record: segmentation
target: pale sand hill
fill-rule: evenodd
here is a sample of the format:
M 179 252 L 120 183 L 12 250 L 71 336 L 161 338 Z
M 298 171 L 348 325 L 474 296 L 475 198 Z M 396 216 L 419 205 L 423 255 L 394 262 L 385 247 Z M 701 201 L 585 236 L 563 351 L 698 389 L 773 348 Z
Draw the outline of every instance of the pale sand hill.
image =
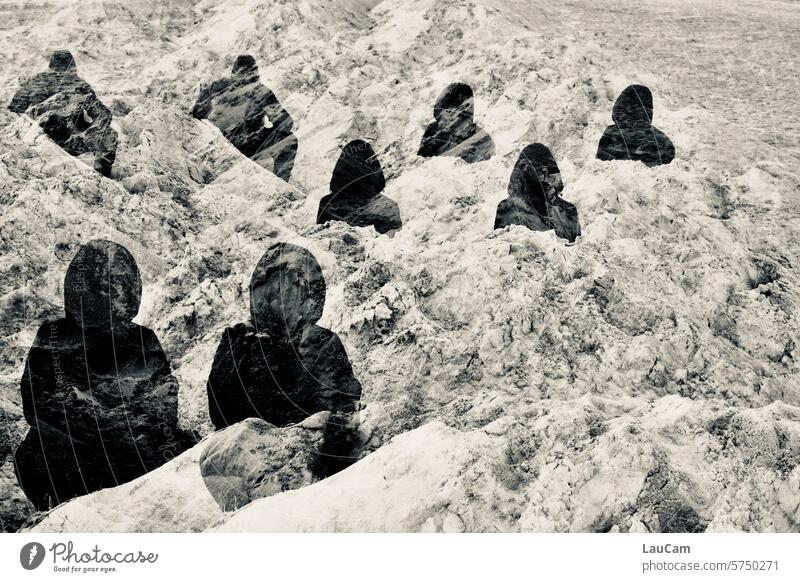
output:
M 799 531 L 800 525 L 800 384 L 795 356 L 798 337 L 798 198 L 795 63 L 797 5 L 711 2 L 568 2 L 555 9 L 549 3 L 406 0 L 380 3 L 241 1 L 187 3 L 56 4 L 7 19 L 0 32 L 0 98 L 7 102 L 23 76 L 43 70 L 51 48 L 71 48 L 81 74 L 117 114 L 119 182 L 104 179 L 54 145 L 28 119 L 0 110 L 3 328 L 0 404 L 3 414 L 0 515 L 9 530 L 29 516 L 7 456 L 27 430 L 19 404 L 21 365 L 39 322 L 60 312 L 63 273 L 79 242 L 105 236 L 125 244 L 137 258 L 146 288 L 138 321 L 156 331 L 180 379 L 182 424 L 208 433 L 204 385 L 222 328 L 247 316 L 246 285 L 259 255 L 275 240 L 294 242 L 313 250 L 326 274 L 328 293 L 323 324 L 340 335 L 364 390 L 361 429 L 369 457 L 321 484 L 255 502 L 229 518 L 217 515 L 191 463 L 171 464 L 135 483 L 67 503 L 38 525 L 42 529 L 204 529 L 224 519 L 226 529 L 552 531 L 700 529 L 734 531 Z M 212 126 L 190 118 L 199 84 L 225 75 L 240 51 L 255 55 L 264 80 L 294 117 L 300 148 L 289 186 L 238 154 Z M 552 148 L 565 182 L 563 197 L 578 207 L 583 235 L 575 245 L 517 227 L 492 233 L 495 208 L 504 197 L 511 169 L 524 145 L 539 141 Z M 312 224 L 342 144 L 357 137 L 373 143 L 388 177 L 384 194 L 398 203 L 405 227 L 393 239 L 336 222 L 324 228 Z M 654 90 L 656 125 L 674 140 L 676 161 L 662 168 L 593 159 L 617 93 L 636 81 Z M 451 81 L 470 82 L 476 94 L 476 119 L 497 143 L 494 159 L 471 166 L 452 158 L 418 159 L 416 149 L 438 93 Z M 199 498 L 208 511 L 184 524 L 147 504 L 167 502 Z M 121 524 L 106 507 L 142 513 Z M 307 519 L 310 501 L 325 519 Z M 735 31 L 753 37 L 739 44 Z

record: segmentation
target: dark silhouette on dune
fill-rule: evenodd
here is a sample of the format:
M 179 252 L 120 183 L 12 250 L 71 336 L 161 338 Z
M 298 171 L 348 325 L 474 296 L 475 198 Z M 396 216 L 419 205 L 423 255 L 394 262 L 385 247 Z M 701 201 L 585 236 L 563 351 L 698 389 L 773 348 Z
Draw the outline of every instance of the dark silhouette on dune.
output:
M 273 245 L 260 260 L 253 274 L 250 285 L 251 320 L 225 329 L 215 356 L 207 386 L 211 420 L 218 429 L 251 417 L 260 418 L 279 427 L 298 422 L 320 411 L 353 412 L 361 394 L 361 386 L 354 376 L 344 347 L 336 334 L 316 324 L 322 314 L 325 300 L 326 286 L 320 266 L 313 255 L 306 249 L 286 243 Z
M 69 265 L 64 284 L 66 317 L 42 324 L 28 355 L 21 383 L 24 415 L 31 429 L 14 454 L 19 483 L 37 509 L 44 510 L 77 496 L 130 481 L 158 467 L 188 447 L 188 437 L 180 432 L 177 425 L 178 388 L 167 359 L 154 332 L 133 322 L 140 306 L 141 280 L 134 258 L 124 247 L 106 240 L 94 240 L 83 246 Z
M 385 178 L 377 155 L 369 143 L 362 140 L 355 140 L 348 143 L 343 149 L 334 169 L 330 184 L 330 194 L 323 197 L 320 203 L 316 223 L 321 224 L 331 220 L 339 220 L 358 227 L 374 226 L 375 230 L 381 234 L 399 230 L 402 225 L 398 206 L 395 202 L 381 194 L 385 186 Z
M 596 158 L 603 160 L 627 160 L 640 161 L 651 167 L 671 163 L 675 156 L 674 145 L 666 135 L 652 125 L 653 113 L 653 100 L 651 91 L 643 85 L 629 85 L 620 95 L 614 105 L 612 112 L 613 125 L 607 127 L 599 143 Z
M 498 205 L 494 228 L 498 229 L 515 224 L 524 226 L 535 231 L 555 230 L 556 235 L 573 243 L 580 234 L 580 227 L 576 206 L 560 198 L 563 187 L 559 169 L 551 152 L 546 146 L 536 143 L 526 147 L 519 157 L 512 172 L 508 187 L 508 197 Z
M 471 87 L 463 83 L 452 83 L 439 96 L 434 107 L 434 121 L 426 129 L 418 151 L 418 156 L 429 157 L 445 155 L 461 157 L 465 162 L 472 163 L 488 160 L 493 156 L 495 148 L 494 143 L 489 135 L 474 122 L 474 99 Z
M 230 76 L 203 86 L 192 112 L 193 118 L 207 119 L 220 129 L 222 133 L 242 154 L 268 169 L 286 182 L 290 179 L 298 146 L 297 137 L 292 133 L 293 119 L 281 105 L 273 92 L 261 83 L 255 59 L 249 55 L 240 55 L 235 62 Z
M 111 128 L 112 112 L 98 98 L 91 87 L 78 76 L 75 61 L 71 53 L 67 51 L 56 51 L 51 56 L 48 71 L 36 75 L 23 84 L 14 96 L 9 106 L 10 110 L 20 114 L 25 113 L 36 120 L 46 134 L 72 156 L 94 155 L 93 168 L 106 177 L 111 177 L 111 169 L 116 158 L 117 132 Z

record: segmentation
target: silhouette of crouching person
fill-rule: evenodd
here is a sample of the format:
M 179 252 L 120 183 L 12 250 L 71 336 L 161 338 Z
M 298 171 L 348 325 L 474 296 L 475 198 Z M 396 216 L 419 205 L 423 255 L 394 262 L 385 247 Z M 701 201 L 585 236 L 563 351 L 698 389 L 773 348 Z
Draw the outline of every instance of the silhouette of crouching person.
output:
M 550 150 L 542 144 L 536 143 L 526 147 L 520 155 L 512 171 L 508 186 L 508 198 L 500 202 L 497 208 L 494 229 L 498 229 L 513 225 L 522 225 L 534 231 L 554 230 L 556 235 L 573 243 L 581 232 L 576 206 L 560 197 L 563 187 L 560 171 Z
M 26 113 L 38 122 L 44 133 L 71 155 L 78 156 L 89 153 L 94 156 L 94 169 L 106 177 L 111 177 L 111 170 L 115 161 L 118 137 L 116 131 L 111 127 L 112 113 L 98 98 L 91 86 L 78 76 L 74 58 L 69 51 L 60 50 L 53 53 L 50 58 L 48 71 L 36 75 L 23 84 L 13 97 L 8 109 L 19 114 Z
M 350 414 L 356 411 L 362 388 L 353 371 L 344 347 L 336 333 L 316 325 L 323 312 L 326 289 L 321 268 L 313 255 L 304 248 L 286 243 L 271 246 L 257 264 L 250 283 L 251 320 L 225 329 L 214 359 L 207 386 L 210 417 L 216 428 L 223 428 L 254 416 L 279 427 L 297 423 L 320 411 L 330 411 L 332 415 L 325 428 L 326 438 L 320 453 L 321 466 L 316 469 L 323 476 L 348 464 L 353 437 L 348 427 Z
M 270 170 L 284 181 L 290 180 L 298 145 L 297 137 L 292 133 L 293 120 L 289 113 L 284 109 L 273 92 L 261 83 L 255 59 L 250 55 L 240 55 L 236 60 L 229 76 L 202 87 L 191 115 L 198 119 L 209 119 L 242 154 Z
M 130 481 L 156 468 L 189 446 L 189 438 L 178 429 L 177 416 L 178 387 L 166 357 L 154 332 L 133 322 L 140 306 L 141 280 L 134 259 L 124 247 L 106 240 L 94 240 L 83 246 L 68 267 L 64 285 L 66 317 L 42 325 L 28 354 L 21 382 L 23 411 L 31 430 L 15 452 L 15 465 L 20 485 L 36 509 L 45 510 L 74 497 Z
M 317 215 L 317 224 L 323 224 L 332 220 L 344 221 L 352 226 L 361 227 L 373 226 L 378 234 L 389 234 L 401 229 L 402 223 L 398 204 L 381 194 L 385 186 L 385 177 L 376 153 L 370 144 L 357 138 L 343 147 L 330 181 L 330 193 L 321 199 Z
M 418 150 L 418 155 L 424 157 L 451 155 L 458 156 L 469 164 L 488 160 L 494 155 L 495 145 L 489 134 L 474 122 L 474 96 L 470 86 L 463 83 L 452 83 L 445 88 L 439 96 L 434 106 L 434 121 L 427 126 Z
M 653 98 L 650 89 L 641 85 L 630 85 L 624 89 L 615 102 L 612 112 L 613 125 L 607 127 L 599 142 L 596 157 L 601 160 L 625 160 L 640 161 L 650 167 L 672 163 L 675 156 L 675 149 L 671 140 L 660 130 L 652 125 L 653 115 Z

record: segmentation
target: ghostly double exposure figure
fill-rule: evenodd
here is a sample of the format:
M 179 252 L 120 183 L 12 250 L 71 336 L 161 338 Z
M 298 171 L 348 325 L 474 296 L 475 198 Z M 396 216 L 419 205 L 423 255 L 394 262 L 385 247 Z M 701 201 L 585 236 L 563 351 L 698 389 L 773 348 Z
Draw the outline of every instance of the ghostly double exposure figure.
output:
M 323 311 L 326 288 L 321 268 L 314 256 L 304 248 L 286 243 L 271 246 L 257 264 L 250 283 L 251 320 L 225 329 L 214 359 L 207 385 L 210 416 L 216 428 L 224 428 L 247 418 L 260 418 L 279 427 L 299 422 L 318 412 L 349 413 L 354 411 L 361 394 L 361 385 L 355 377 L 343 344 L 335 333 L 317 325 Z
M 556 235 L 573 243 L 580 234 L 580 226 L 576 206 L 560 198 L 563 186 L 558 166 L 550 150 L 542 144 L 536 143 L 526 147 L 518 159 L 512 172 L 508 187 L 508 197 L 498 205 L 494 228 L 498 229 L 511 225 L 521 225 L 535 231 L 554 230 Z
M 48 71 L 36 75 L 23 84 L 14 96 L 9 106 L 10 110 L 20 114 L 25 113 L 38 122 L 44 133 L 72 156 L 93 156 L 92 166 L 103 175 L 109 178 L 116 157 L 117 133 L 111 126 L 112 112 L 99 99 L 89 84 L 78 76 L 75 61 L 71 53 L 67 51 L 57 51 L 51 54 Z
M 474 122 L 474 96 L 470 86 L 463 83 L 452 83 L 439 95 L 434 107 L 434 120 L 425 130 L 418 152 L 418 156 L 429 157 L 446 155 L 459 157 L 468 163 L 480 162 L 490 159 L 494 154 L 495 148 L 494 143 L 490 136 Z
M 643 85 L 629 85 L 620 95 L 613 106 L 612 115 L 613 124 L 606 129 L 599 143 L 596 157 L 601 160 L 625 160 L 640 161 L 650 167 L 671 163 L 675 156 L 674 146 L 669 138 L 661 131 L 652 125 L 653 115 L 653 99 L 651 91 Z
M 69 265 L 64 283 L 65 317 L 46 323 L 40 327 L 26 361 L 21 386 L 24 415 L 31 428 L 14 455 L 20 486 L 37 509 L 44 510 L 77 496 L 124 483 L 155 469 L 187 448 L 188 443 L 177 427 L 178 388 L 167 359 L 154 332 L 133 322 L 139 308 L 141 296 L 141 279 L 133 257 L 124 247 L 106 240 L 94 240 L 83 246 Z
M 286 181 L 290 180 L 298 145 L 297 137 L 292 133 L 293 119 L 281 105 L 273 92 L 261 83 L 255 59 L 249 55 L 240 55 L 235 62 L 230 76 L 213 82 L 210 86 L 204 85 L 191 114 L 198 119 L 207 119 L 216 126 L 227 139 L 244 155 Z
M 389 233 L 400 229 L 402 225 L 398 206 L 395 202 L 381 194 L 385 186 L 385 178 L 377 155 L 370 144 L 362 140 L 354 140 L 345 145 L 334 169 L 330 184 L 330 194 L 323 197 L 320 203 L 317 216 L 317 223 L 321 224 L 333 220 L 344 221 L 352 226 L 363 227 L 373 226 L 379 234 Z

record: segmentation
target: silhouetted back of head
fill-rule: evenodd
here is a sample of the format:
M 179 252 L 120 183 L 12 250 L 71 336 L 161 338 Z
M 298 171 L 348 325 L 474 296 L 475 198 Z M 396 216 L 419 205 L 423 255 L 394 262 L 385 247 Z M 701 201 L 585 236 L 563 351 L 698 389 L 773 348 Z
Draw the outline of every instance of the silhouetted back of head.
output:
M 330 184 L 331 193 L 338 197 L 352 198 L 360 200 L 373 198 L 381 193 L 385 186 L 385 179 L 380 162 L 375 151 L 368 142 L 358 139 L 350 142 L 344 146 L 333 172 Z
M 557 163 L 552 153 L 547 146 L 540 143 L 535 143 L 527 146 L 520 155 L 517 165 L 524 165 L 528 171 L 534 171 L 541 176 L 547 175 L 560 173 Z
M 69 51 L 63 50 L 59 50 L 52 53 L 49 63 L 49 68 L 54 71 L 62 72 L 75 69 L 76 65 L 73 55 Z
M 652 124 L 653 114 L 653 100 L 651 91 L 647 87 L 640 85 L 630 85 L 622 91 L 615 103 L 612 112 L 612 118 L 615 124 L 621 128 L 647 127 Z
M 250 286 L 251 312 L 252 322 L 258 332 L 267 333 L 276 337 L 293 338 L 306 327 L 315 324 L 322 315 L 325 299 L 326 287 L 321 268 L 315 257 L 307 249 L 287 243 L 278 243 L 269 248 L 260 260 L 253 273 Z
M 253 56 L 249 55 L 240 55 L 236 58 L 231 72 L 235 75 L 245 75 L 249 76 L 258 74 L 258 70 L 256 62 Z
M 64 283 L 65 311 L 68 317 L 83 327 L 106 333 L 112 332 L 115 325 L 122 326 L 128 325 L 138 312 L 141 298 L 141 279 L 135 260 L 128 250 L 119 244 L 105 240 L 93 240 L 83 246 L 78 252 L 68 267 Z
M 447 86 L 438 98 L 434 107 L 434 117 L 438 119 L 445 112 L 453 113 L 470 118 L 474 116 L 474 102 L 473 91 L 469 85 L 462 83 L 454 83 Z

